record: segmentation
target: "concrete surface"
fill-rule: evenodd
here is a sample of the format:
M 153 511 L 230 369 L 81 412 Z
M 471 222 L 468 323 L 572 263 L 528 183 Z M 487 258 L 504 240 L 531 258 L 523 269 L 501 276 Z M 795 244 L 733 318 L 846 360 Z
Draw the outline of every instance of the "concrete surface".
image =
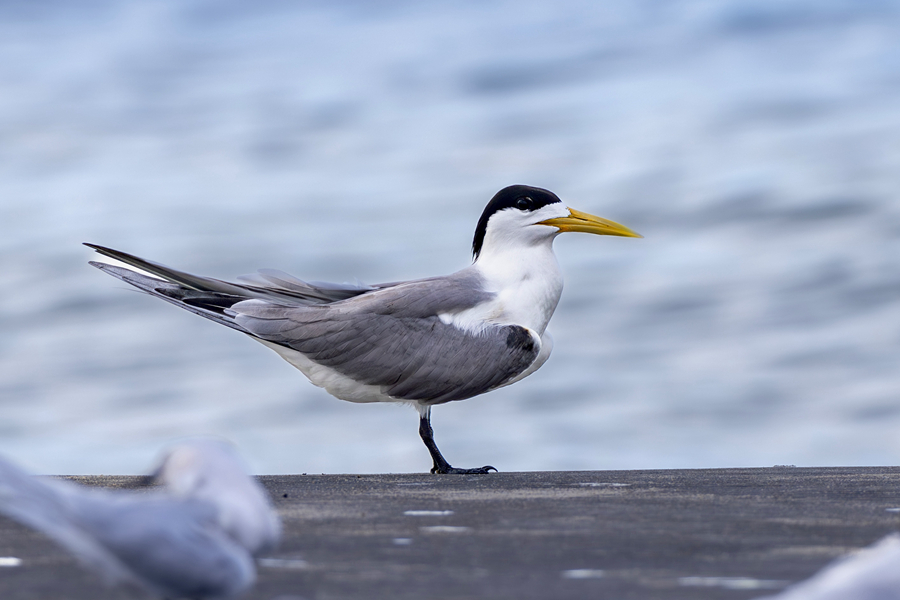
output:
M 482 476 L 388 475 L 306 475 L 261 477 L 283 518 L 286 534 L 280 549 L 260 564 L 258 584 L 243 598 L 273 600 L 390 599 L 642 599 L 746 599 L 765 595 L 807 577 L 838 555 L 873 542 L 900 527 L 900 468 L 773 468 L 759 469 L 497 473 Z M 0 518 L 0 557 L 19 557 L 21 566 L 0 568 L 0 596 L 3 600 L 135 598 L 128 591 L 106 588 L 45 537 Z M 135 477 L 77 477 L 81 483 L 127 488 Z

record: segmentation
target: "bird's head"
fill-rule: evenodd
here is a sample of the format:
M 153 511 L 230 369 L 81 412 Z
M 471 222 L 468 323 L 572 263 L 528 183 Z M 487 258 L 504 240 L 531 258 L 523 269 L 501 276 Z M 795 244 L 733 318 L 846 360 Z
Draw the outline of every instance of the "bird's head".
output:
M 557 195 L 545 189 L 522 185 L 513 185 L 500 190 L 490 201 L 483 212 L 476 228 L 473 244 L 473 253 L 476 261 L 485 246 L 497 244 L 505 246 L 532 245 L 550 242 L 561 232 L 582 232 L 595 234 L 638 238 L 642 236 L 620 224 L 573 209 L 565 205 Z

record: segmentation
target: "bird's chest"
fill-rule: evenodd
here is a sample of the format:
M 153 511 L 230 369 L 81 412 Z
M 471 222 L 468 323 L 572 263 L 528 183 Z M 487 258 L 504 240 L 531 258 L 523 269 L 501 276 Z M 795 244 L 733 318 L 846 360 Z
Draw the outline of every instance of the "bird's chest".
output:
M 562 282 L 561 277 L 553 278 L 544 277 L 539 279 L 528 275 L 498 290 L 494 309 L 495 317 L 498 322 L 513 323 L 525 326 L 542 335 L 559 301 L 562 289 Z
M 496 294 L 488 310 L 487 320 L 498 323 L 523 325 L 542 335 L 559 301 L 563 285 L 562 276 L 555 261 L 550 256 L 550 260 L 510 261 L 485 269 L 486 288 Z

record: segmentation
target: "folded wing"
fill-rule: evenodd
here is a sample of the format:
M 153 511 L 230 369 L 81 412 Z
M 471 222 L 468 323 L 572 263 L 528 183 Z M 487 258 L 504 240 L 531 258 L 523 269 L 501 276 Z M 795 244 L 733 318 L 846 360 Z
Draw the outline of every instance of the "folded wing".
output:
M 469 276 L 458 275 L 406 283 L 329 305 L 296 307 L 260 300 L 244 301 L 225 311 L 240 328 L 259 338 L 300 352 L 309 359 L 363 384 L 381 386 L 383 393 L 397 399 L 433 404 L 469 398 L 499 386 L 521 373 L 534 361 L 540 351 L 540 340 L 525 328 L 517 325 L 487 325 L 477 330 L 466 330 L 443 320 L 440 315 L 468 308 L 489 300 L 492 295 L 482 291 Z

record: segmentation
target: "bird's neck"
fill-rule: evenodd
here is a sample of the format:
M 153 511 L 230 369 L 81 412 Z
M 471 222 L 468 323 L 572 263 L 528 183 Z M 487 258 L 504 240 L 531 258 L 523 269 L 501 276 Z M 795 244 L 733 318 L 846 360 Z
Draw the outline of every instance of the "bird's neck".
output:
M 498 323 L 523 325 L 542 335 L 559 301 L 563 286 L 562 276 L 549 239 L 548 243 L 508 248 L 486 248 L 480 255 L 472 267 L 484 278 L 485 289 L 496 294 L 489 320 Z

